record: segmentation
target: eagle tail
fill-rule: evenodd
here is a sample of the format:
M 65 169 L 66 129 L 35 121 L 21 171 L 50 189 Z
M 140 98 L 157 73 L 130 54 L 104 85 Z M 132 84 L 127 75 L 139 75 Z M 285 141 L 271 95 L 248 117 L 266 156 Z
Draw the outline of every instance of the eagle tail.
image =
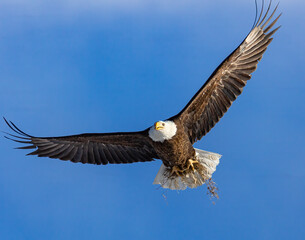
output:
M 184 190 L 188 187 L 191 188 L 195 188 L 204 184 L 204 183 L 208 183 L 208 187 L 209 189 L 209 184 L 213 173 L 216 171 L 216 167 L 219 163 L 219 159 L 222 158 L 220 154 L 205 151 L 199 149 L 195 149 L 196 153 L 196 165 L 193 165 L 194 169 L 186 170 L 182 172 L 178 175 L 172 175 L 172 169 L 167 167 L 163 164 L 162 164 L 154 181 L 153 184 L 159 184 L 164 188 L 168 188 L 174 190 Z

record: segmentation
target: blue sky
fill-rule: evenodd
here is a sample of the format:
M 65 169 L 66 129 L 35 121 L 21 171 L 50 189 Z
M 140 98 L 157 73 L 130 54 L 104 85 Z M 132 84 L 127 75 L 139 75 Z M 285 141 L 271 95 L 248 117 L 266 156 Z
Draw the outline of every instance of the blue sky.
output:
M 152 182 L 160 166 L 161 162 L 100 166 L 76 164 L 47 158 L 25 157 L 27 151 L 13 150 L 19 145 L 2 138 L 0 144 L 0 239 L 146 239 L 303 239 L 305 232 L 305 149 L 304 144 L 305 126 L 304 95 L 305 27 L 304 0 L 282 0 L 278 11 L 284 13 L 279 22 L 282 26 L 242 94 L 214 129 L 194 146 L 222 154 L 221 162 L 213 177 L 220 190 L 220 198 L 214 206 L 206 194 L 206 187 L 178 192 L 159 189 Z M 0 114 L 15 122 L 23 130 L 33 135 L 44 136 L 53 136 L 92 132 L 106 132 L 142 130 L 158 120 L 165 119 L 177 113 L 188 101 L 225 57 L 237 46 L 250 30 L 255 16 L 255 6 L 252 0 L 183 1 L 165 0 L 160 1 L 120 0 L 106 1 L 88 0 L 37 1 L 1 0 L 0 8 Z M 3 121 L 0 129 L 8 131 Z

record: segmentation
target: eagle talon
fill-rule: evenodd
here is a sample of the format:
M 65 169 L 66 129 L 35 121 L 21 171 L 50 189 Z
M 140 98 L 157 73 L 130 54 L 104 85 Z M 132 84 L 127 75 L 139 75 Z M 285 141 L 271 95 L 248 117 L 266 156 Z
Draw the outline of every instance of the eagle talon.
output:
M 187 163 L 187 169 L 190 169 L 191 168 L 194 172 L 195 170 L 194 164 L 198 164 L 200 163 L 196 160 L 193 160 L 189 159 Z

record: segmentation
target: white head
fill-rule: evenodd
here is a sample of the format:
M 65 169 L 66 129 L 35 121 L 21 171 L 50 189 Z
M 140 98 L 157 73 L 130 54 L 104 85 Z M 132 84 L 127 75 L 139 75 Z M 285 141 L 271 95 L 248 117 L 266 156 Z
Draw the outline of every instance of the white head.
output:
M 177 130 L 176 124 L 172 121 L 158 121 L 150 128 L 149 132 L 149 136 L 153 141 L 158 142 L 162 142 L 165 140 L 169 140 L 176 134 Z

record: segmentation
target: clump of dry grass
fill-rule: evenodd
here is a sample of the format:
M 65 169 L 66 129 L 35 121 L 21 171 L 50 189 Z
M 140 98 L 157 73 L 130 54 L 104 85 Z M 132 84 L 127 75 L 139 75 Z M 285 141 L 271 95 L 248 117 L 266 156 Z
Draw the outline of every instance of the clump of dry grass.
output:
M 205 181 L 207 188 L 208 192 L 207 190 L 207 196 L 208 194 L 211 200 L 215 199 L 219 199 L 218 190 L 218 189 L 215 182 L 214 182 L 211 177 L 210 179 L 209 179 Z M 214 204 L 215 204 L 214 200 L 213 203 Z

